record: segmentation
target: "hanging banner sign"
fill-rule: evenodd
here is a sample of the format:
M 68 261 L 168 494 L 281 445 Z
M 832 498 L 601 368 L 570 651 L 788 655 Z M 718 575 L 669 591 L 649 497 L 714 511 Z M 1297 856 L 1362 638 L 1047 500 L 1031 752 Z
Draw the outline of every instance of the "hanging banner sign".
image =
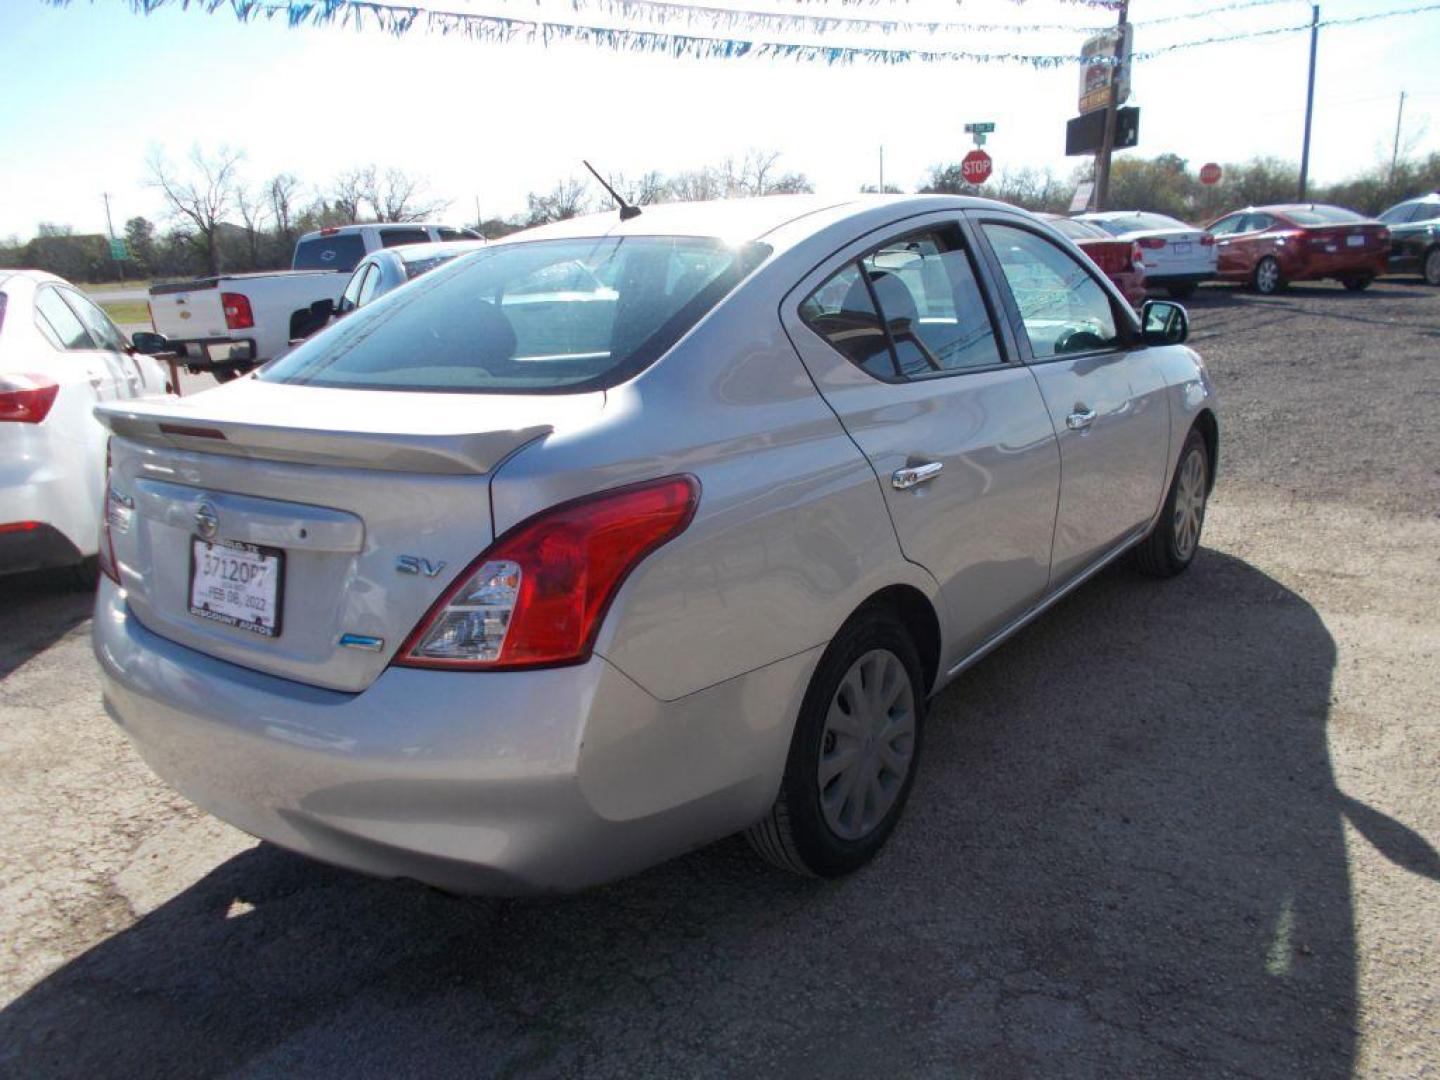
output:
M 1081 51 L 1079 102 L 1079 112 L 1083 114 L 1105 108 L 1109 102 L 1109 93 L 1113 82 L 1116 90 L 1116 104 L 1123 104 L 1130 95 L 1131 58 L 1133 49 L 1133 27 L 1128 24 L 1094 35 L 1085 42 Z

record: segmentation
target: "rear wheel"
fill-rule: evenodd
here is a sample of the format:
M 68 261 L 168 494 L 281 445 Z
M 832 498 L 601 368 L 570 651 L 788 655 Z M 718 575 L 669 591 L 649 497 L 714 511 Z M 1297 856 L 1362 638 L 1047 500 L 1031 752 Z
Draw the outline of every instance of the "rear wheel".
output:
M 1283 284 L 1279 263 L 1273 256 L 1264 256 L 1256 265 L 1252 274 L 1252 286 L 1256 292 L 1266 296 L 1279 291 Z
M 1362 291 L 1368 288 L 1374 279 L 1369 276 L 1360 276 L 1356 277 L 1350 277 L 1342 279 L 1342 284 L 1347 291 L 1357 292 Z
M 1435 286 L 1440 286 L 1440 246 L 1431 247 L 1426 253 L 1422 265 L 1423 276 L 1426 283 Z
M 909 794 L 920 753 L 925 702 L 920 658 L 909 632 L 888 608 L 871 608 L 857 614 L 830 643 L 815 672 L 798 717 L 779 794 L 768 815 L 747 832 L 747 839 L 764 859 L 784 869 L 813 876 L 838 877 L 860 868 L 878 852 L 898 821 Z
M 1162 512 L 1153 529 L 1136 549 L 1136 562 L 1144 573 L 1158 577 L 1174 576 L 1188 568 L 1199 548 L 1209 490 L 1209 461 L 1204 439 L 1198 430 L 1192 429 L 1187 438 Z

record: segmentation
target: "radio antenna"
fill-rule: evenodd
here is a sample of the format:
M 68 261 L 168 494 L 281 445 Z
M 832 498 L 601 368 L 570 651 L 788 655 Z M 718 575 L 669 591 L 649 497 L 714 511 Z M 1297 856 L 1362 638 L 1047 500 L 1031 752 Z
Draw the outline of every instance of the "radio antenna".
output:
M 582 162 L 595 178 L 605 189 L 619 206 L 620 221 L 630 220 L 641 215 L 640 208 L 627 202 L 601 175 L 587 160 L 582 159 Z

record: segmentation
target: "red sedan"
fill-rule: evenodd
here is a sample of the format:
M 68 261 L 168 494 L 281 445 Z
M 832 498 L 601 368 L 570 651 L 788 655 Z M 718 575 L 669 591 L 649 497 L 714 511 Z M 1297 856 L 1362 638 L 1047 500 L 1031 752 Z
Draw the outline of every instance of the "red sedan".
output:
M 1218 276 L 1223 280 L 1248 282 L 1258 293 L 1271 294 L 1296 280 L 1339 279 L 1349 291 L 1364 290 L 1374 278 L 1386 272 L 1389 243 L 1389 230 L 1381 223 L 1340 207 L 1315 204 L 1291 204 L 1249 208 L 1228 214 L 1207 227 L 1216 238 L 1219 259 Z
M 1146 298 L 1145 274 L 1142 251 L 1135 241 L 1118 240 L 1097 226 L 1058 215 L 1038 214 L 1063 235 L 1070 239 L 1110 277 L 1130 304 L 1138 308 Z

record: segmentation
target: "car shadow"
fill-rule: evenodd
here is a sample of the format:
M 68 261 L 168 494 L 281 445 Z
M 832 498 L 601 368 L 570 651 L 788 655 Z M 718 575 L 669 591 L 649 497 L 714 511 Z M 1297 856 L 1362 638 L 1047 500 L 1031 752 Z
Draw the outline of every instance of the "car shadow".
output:
M 1086 586 L 934 699 L 922 769 L 905 820 L 874 865 L 845 881 L 815 882 L 769 870 L 733 838 L 614 885 L 571 897 L 500 901 L 448 897 L 411 883 L 377 881 L 323 867 L 262 843 L 216 867 L 195 884 L 42 979 L 0 1013 L 0 1070 L 28 1076 L 501 1076 L 1058 1076 L 1241 1075 L 1307 1079 L 1349 1076 L 1355 1056 L 1356 952 L 1342 816 L 1403 867 L 1434 876 L 1436 856 L 1413 832 L 1336 791 L 1325 735 L 1337 649 L 1319 615 L 1302 597 L 1243 561 L 1206 550 L 1186 576 L 1158 584 L 1116 567 Z
M 89 619 L 94 607 L 94 583 L 86 584 L 81 571 L 66 568 L 0 576 L 0 679 L 4 679 L 17 668 Z

